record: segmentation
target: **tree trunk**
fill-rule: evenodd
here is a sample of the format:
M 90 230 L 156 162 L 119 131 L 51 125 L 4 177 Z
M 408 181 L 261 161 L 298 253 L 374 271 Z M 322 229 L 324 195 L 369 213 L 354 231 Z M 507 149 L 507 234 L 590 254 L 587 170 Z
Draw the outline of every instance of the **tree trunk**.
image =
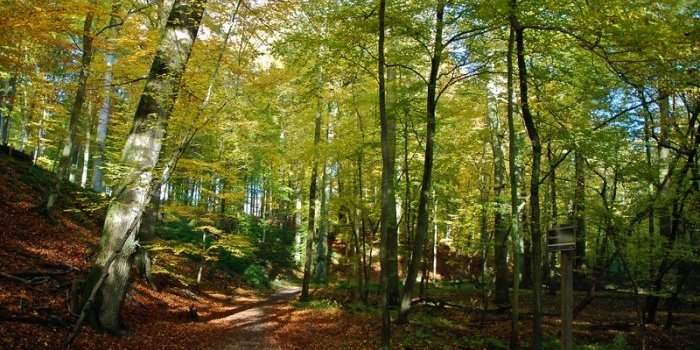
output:
M 575 276 L 574 280 L 579 282 L 574 284 L 576 288 L 580 288 L 581 284 L 584 280 L 584 274 L 582 270 L 586 259 L 586 231 L 584 211 L 585 207 L 585 159 L 582 151 L 579 145 L 576 145 L 575 152 L 575 174 L 576 184 L 574 194 L 573 213 L 573 217 L 576 228 L 576 256 L 574 262 L 574 272 Z
M 360 132 L 361 140 L 361 144 L 357 156 L 358 195 L 360 215 L 360 220 L 361 256 L 363 272 L 363 279 L 361 295 L 362 300 L 366 305 L 368 302 L 368 286 L 370 277 L 369 266 L 367 259 L 367 231 L 366 216 L 364 204 L 363 168 L 364 154 L 364 132 L 361 115 L 357 112 L 358 120 L 358 128 Z
M 528 213 L 531 204 L 525 201 L 525 207 L 520 213 L 520 220 L 522 223 L 522 233 L 523 249 L 522 253 L 523 259 L 522 276 L 521 283 L 523 288 L 528 289 L 532 289 L 532 248 L 530 232 L 530 217 Z M 524 199 L 529 196 L 525 193 L 526 187 L 521 195 Z M 525 187 L 526 184 L 523 180 L 522 187 Z
M 485 311 L 488 307 L 488 285 L 489 251 L 488 213 L 487 206 L 488 208 L 489 192 L 488 187 L 489 181 L 485 163 L 486 144 L 484 144 L 482 153 L 481 168 L 479 179 L 479 204 L 480 208 L 479 221 L 479 230 L 481 251 L 480 282 L 482 311 L 480 315 L 480 322 L 483 326 L 485 319 Z
M 404 257 L 404 264 L 407 264 L 410 259 L 410 247 L 412 247 L 413 240 L 412 223 L 412 208 L 411 193 L 410 186 L 411 188 L 410 166 L 408 154 L 408 113 L 404 113 L 405 119 L 403 129 L 403 149 L 404 147 L 403 162 L 405 186 L 403 216 L 405 227 L 407 254 L 408 256 Z M 408 266 L 404 266 L 404 274 L 407 267 Z
M 314 280 L 321 283 L 325 283 L 327 280 L 328 266 L 327 256 L 328 248 L 328 230 L 329 222 L 328 217 L 329 183 L 327 165 L 327 161 L 324 160 L 322 167 L 321 182 L 320 191 L 321 189 L 320 212 L 318 236 L 316 240 L 316 265 L 314 271 Z M 325 144 L 328 144 L 328 128 L 326 128 Z
M 88 179 L 88 175 L 90 166 L 91 154 L 92 130 L 96 114 L 96 111 L 92 103 L 89 104 L 90 116 L 90 122 L 86 129 L 86 134 L 84 144 L 82 166 L 81 177 L 80 184 L 82 188 L 86 188 Z
M 122 326 L 120 311 L 129 282 L 131 263 L 137 248 L 137 238 L 134 230 L 130 230 L 140 218 L 148 201 L 154 168 L 158 161 L 169 118 L 179 91 L 180 82 L 197 35 L 204 9 L 204 1 L 196 0 L 179 0 L 174 4 L 162 36 L 134 117 L 134 122 L 122 152 L 122 162 L 126 172 L 115 192 L 107 212 L 98 256 L 89 277 L 86 290 L 90 291 L 101 275 L 104 269 L 109 269 L 93 308 L 95 318 L 101 327 L 113 333 L 121 333 Z
M 437 261 L 438 237 L 438 227 L 437 218 L 438 202 L 437 197 L 433 189 L 433 211 L 432 215 L 433 231 L 433 239 L 432 244 L 433 242 L 432 253 L 432 276 L 433 280 L 437 280 Z
M 426 118 L 426 137 L 424 167 L 418 206 L 418 214 L 413 251 L 407 272 L 401 303 L 399 315 L 397 322 L 402 323 L 407 323 L 411 305 L 411 300 L 419 266 L 422 260 L 425 240 L 427 235 L 429 221 L 428 214 L 429 195 L 431 191 L 433 166 L 434 138 L 436 125 L 437 89 L 437 83 L 441 58 L 443 50 L 442 36 L 443 28 L 443 19 L 445 4 L 443 0 L 437 0 L 434 45 L 431 61 L 431 66 L 427 89 Z
M 23 106 L 22 111 L 23 115 L 22 122 L 22 133 L 20 142 L 20 146 L 19 150 L 24 153 L 28 144 L 32 128 L 35 106 L 36 108 L 38 89 L 34 89 L 30 99 L 27 89 L 25 89 L 24 92 Z
M 391 279 L 398 276 L 391 276 L 397 273 L 397 267 L 396 254 L 396 250 L 392 250 L 391 238 L 395 241 L 392 243 L 395 247 L 397 230 L 396 207 L 394 188 L 395 154 L 395 119 L 394 114 L 388 115 L 386 108 L 385 67 L 385 54 L 384 50 L 385 40 L 385 22 L 386 0 L 379 0 L 378 29 L 378 95 L 381 132 L 382 168 L 380 234 L 380 254 L 382 298 L 382 346 L 385 350 L 390 348 L 391 327 L 388 307 L 391 301 Z
M 46 109 L 42 108 L 41 116 L 39 122 L 37 133 L 37 139 L 33 156 L 33 164 L 36 165 L 39 159 L 43 153 L 43 139 L 45 136 L 45 121 L 48 116 L 48 112 Z
M 47 214 L 51 212 L 57 198 L 60 194 L 62 182 L 66 179 L 70 170 L 72 157 L 76 152 L 80 119 L 87 91 L 87 82 L 93 54 L 93 36 L 92 29 L 95 12 L 96 0 L 91 0 L 89 9 L 84 21 L 81 64 L 78 79 L 78 85 L 74 101 L 70 111 L 69 123 L 67 132 L 62 144 L 62 149 L 59 155 L 56 183 L 50 191 L 44 205 L 44 210 Z
M 361 205 L 358 207 L 352 207 L 352 211 L 351 215 L 353 228 L 352 231 L 352 243 L 354 248 L 353 255 L 353 262 L 355 273 L 357 288 L 357 296 L 359 299 L 363 299 L 364 289 L 364 284 L 365 278 L 364 274 L 365 270 L 363 263 L 365 258 L 361 255 L 364 254 L 364 247 L 362 247 L 360 238 L 362 228 L 361 223 L 362 211 L 360 197 L 361 199 L 357 178 L 353 176 L 353 181 L 358 201 Z
M 533 349 L 542 349 L 542 238 L 540 229 L 539 183 L 541 155 L 542 151 L 538 131 L 529 108 L 527 74 L 524 49 L 524 30 L 519 24 L 517 17 L 513 15 L 512 19 L 515 32 L 518 71 L 519 71 L 520 100 L 522 115 L 531 144 L 532 152 L 531 178 L 530 185 L 530 228 L 532 251 L 532 278 L 534 295 L 533 310 L 534 317 L 533 328 Z
M 305 301 L 309 301 L 309 285 L 311 280 L 313 255 L 313 242 L 316 238 L 315 226 L 316 216 L 317 183 L 320 152 L 319 148 L 321 135 L 322 113 L 322 105 L 321 98 L 319 95 L 317 105 L 317 109 L 315 119 L 314 144 L 314 155 L 310 182 L 309 193 L 308 227 L 305 248 L 305 260 L 301 293 L 300 300 Z
M 550 226 L 554 226 L 558 224 L 558 210 L 556 178 L 556 166 L 553 162 L 552 154 L 551 143 L 548 143 L 547 148 L 547 158 L 550 168 L 549 175 L 550 173 L 549 181 L 550 189 L 549 187 L 551 214 L 551 222 Z M 556 287 L 555 286 L 554 276 L 553 272 L 556 264 L 556 253 L 547 253 L 547 257 L 549 260 L 548 266 L 545 273 L 546 273 L 548 285 L 549 294 L 554 296 Z
M 3 146 L 7 146 L 9 142 L 9 131 L 11 119 L 11 114 L 13 109 L 16 92 L 17 79 L 16 76 L 12 76 L 8 82 L 9 88 L 7 93 L 3 95 L 0 101 L 0 108 L 7 110 L 5 115 L 1 109 L 0 111 L 0 139 Z
M 116 61 L 116 55 L 114 47 L 108 47 L 105 56 L 106 69 L 103 81 L 103 99 L 101 108 L 99 112 L 98 122 L 96 134 L 96 141 L 97 151 L 93 163 L 93 172 L 92 187 L 95 192 L 104 192 L 104 168 L 106 160 L 105 151 L 106 140 L 112 108 L 112 97 L 113 67 Z M 108 41 L 112 41 L 116 38 L 118 30 L 116 26 L 119 20 L 117 16 L 121 5 L 121 1 L 113 1 L 111 12 L 109 25 L 114 27 L 108 30 Z
M 156 235 L 156 227 L 159 222 L 160 210 L 160 204 L 161 188 L 160 187 L 152 189 L 150 201 L 145 208 L 140 222 L 139 231 L 140 242 L 145 243 L 153 240 Z
M 490 132 L 490 142 L 494 159 L 494 190 L 493 194 L 495 201 L 494 226 L 494 235 L 495 281 L 495 303 L 502 307 L 509 304 L 508 287 L 507 248 L 508 226 L 504 219 L 505 204 L 502 196 L 502 192 L 506 185 L 505 175 L 506 169 L 502 142 L 501 123 L 497 111 L 497 87 L 492 79 L 488 84 L 487 99 L 487 120 Z
M 302 250 L 302 238 L 300 234 L 303 218 L 302 210 L 303 206 L 302 197 L 301 182 L 304 182 L 298 180 L 295 192 L 295 247 L 294 260 L 297 264 L 301 264 Z
M 660 91 L 659 114 L 660 126 L 658 154 L 659 163 L 662 170 L 660 173 L 658 192 L 667 192 L 672 190 L 670 183 L 674 181 L 663 181 L 672 169 L 672 165 L 667 164 L 669 157 L 669 151 L 666 145 L 669 141 L 670 115 L 669 97 L 664 91 Z M 671 267 L 668 258 L 664 257 L 661 262 L 658 269 L 653 277 L 652 292 L 646 299 L 646 313 L 645 322 L 650 323 L 655 323 L 658 305 L 660 300 L 656 294 L 660 292 L 663 284 L 663 279 L 665 275 Z M 659 232 L 667 241 L 669 248 L 675 239 L 673 230 L 672 207 L 668 202 L 656 210 L 659 215 Z
M 508 121 L 510 185 L 511 197 L 510 220 L 511 244 L 513 267 L 513 285 L 511 315 L 511 325 L 510 348 L 514 350 L 519 349 L 519 298 L 520 276 L 520 250 L 519 215 L 518 179 L 516 163 L 518 150 L 516 142 L 516 132 L 514 123 L 513 82 L 513 62 L 512 57 L 514 46 L 514 30 L 512 20 L 513 12 L 511 12 L 511 24 L 509 30 L 509 35 L 507 55 L 507 117 Z

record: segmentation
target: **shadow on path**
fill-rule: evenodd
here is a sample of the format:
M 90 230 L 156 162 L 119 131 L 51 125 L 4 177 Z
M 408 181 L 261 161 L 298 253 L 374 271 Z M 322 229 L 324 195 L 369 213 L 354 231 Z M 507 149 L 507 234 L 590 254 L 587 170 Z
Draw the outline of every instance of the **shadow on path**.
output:
M 242 349 L 265 350 L 281 349 L 269 336 L 274 330 L 279 328 L 290 320 L 292 309 L 289 304 L 298 294 L 301 289 L 297 287 L 282 289 L 263 301 L 237 307 L 231 310 L 210 315 L 202 320 L 210 324 L 224 325 L 228 334 L 222 343 L 215 345 L 210 349 L 223 350 L 235 350 Z

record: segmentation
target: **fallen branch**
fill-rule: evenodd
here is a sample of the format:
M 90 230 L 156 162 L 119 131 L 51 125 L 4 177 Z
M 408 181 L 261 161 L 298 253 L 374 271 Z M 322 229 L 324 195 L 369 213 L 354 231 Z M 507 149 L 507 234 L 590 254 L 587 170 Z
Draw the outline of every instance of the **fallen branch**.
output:
M 610 330 L 623 331 L 629 331 L 638 325 L 634 323 L 616 322 L 611 323 L 593 324 L 586 327 L 590 330 L 595 331 L 606 331 Z
M 31 271 L 27 271 L 15 273 L 16 276 L 31 277 L 57 276 L 66 275 L 76 271 L 77 270 L 71 269 L 66 269 L 68 270 L 39 271 L 41 270 Z
M 0 310 L 0 321 L 43 325 L 48 326 L 55 326 L 66 327 L 70 325 L 59 316 L 51 314 L 45 318 L 33 316 L 22 315 L 12 314 L 5 310 Z
M 181 288 L 173 287 L 175 288 L 170 288 L 170 290 L 173 294 L 190 299 L 195 300 L 199 299 L 199 297 L 193 292 L 189 290 Z
M 472 307 L 460 304 L 451 303 L 443 300 L 430 298 L 419 298 L 413 300 L 411 304 L 421 304 L 427 306 L 435 307 L 445 309 L 453 308 L 463 310 L 461 311 L 479 313 L 483 312 L 492 313 L 500 313 L 505 311 L 510 308 L 505 308 L 485 309 L 476 307 Z
M 0 276 L 16 281 L 26 284 L 31 284 L 31 281 L 23 278 L 18 277 L 14 275 L 3 272 L 0 272 Z

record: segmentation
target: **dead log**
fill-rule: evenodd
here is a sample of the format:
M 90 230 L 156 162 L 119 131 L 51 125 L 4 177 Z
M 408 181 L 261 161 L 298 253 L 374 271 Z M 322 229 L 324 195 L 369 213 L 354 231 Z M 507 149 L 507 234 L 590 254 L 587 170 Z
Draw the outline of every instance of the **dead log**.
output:
M 22 283 L 26 284 L 30 284 L 31 282 L 32 281 L 4 272 L 0 272 L 0 276 L 4 277 L 8 279 L 16 281 Z

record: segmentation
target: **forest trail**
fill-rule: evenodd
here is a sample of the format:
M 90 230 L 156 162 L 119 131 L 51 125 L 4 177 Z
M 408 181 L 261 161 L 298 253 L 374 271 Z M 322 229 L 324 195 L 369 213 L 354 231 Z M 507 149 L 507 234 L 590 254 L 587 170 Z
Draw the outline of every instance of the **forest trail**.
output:
M 231 327 L 226 331 L 230 333 L 225 336 L 221 344 L 214 345 L 211 349 L 222 350 L 229 350 L 250 349 L 263 350 L 281 349 L 280 345 L 270 336 L 274 331 L 290 321 L 293 307 L 290 303 L 294 300 L 300 291 L 300 287 L 286 287 L 279 290 L 266 299 L 238 306 L 225 315 L 207 322 L 211 324 L 224 324 Z

